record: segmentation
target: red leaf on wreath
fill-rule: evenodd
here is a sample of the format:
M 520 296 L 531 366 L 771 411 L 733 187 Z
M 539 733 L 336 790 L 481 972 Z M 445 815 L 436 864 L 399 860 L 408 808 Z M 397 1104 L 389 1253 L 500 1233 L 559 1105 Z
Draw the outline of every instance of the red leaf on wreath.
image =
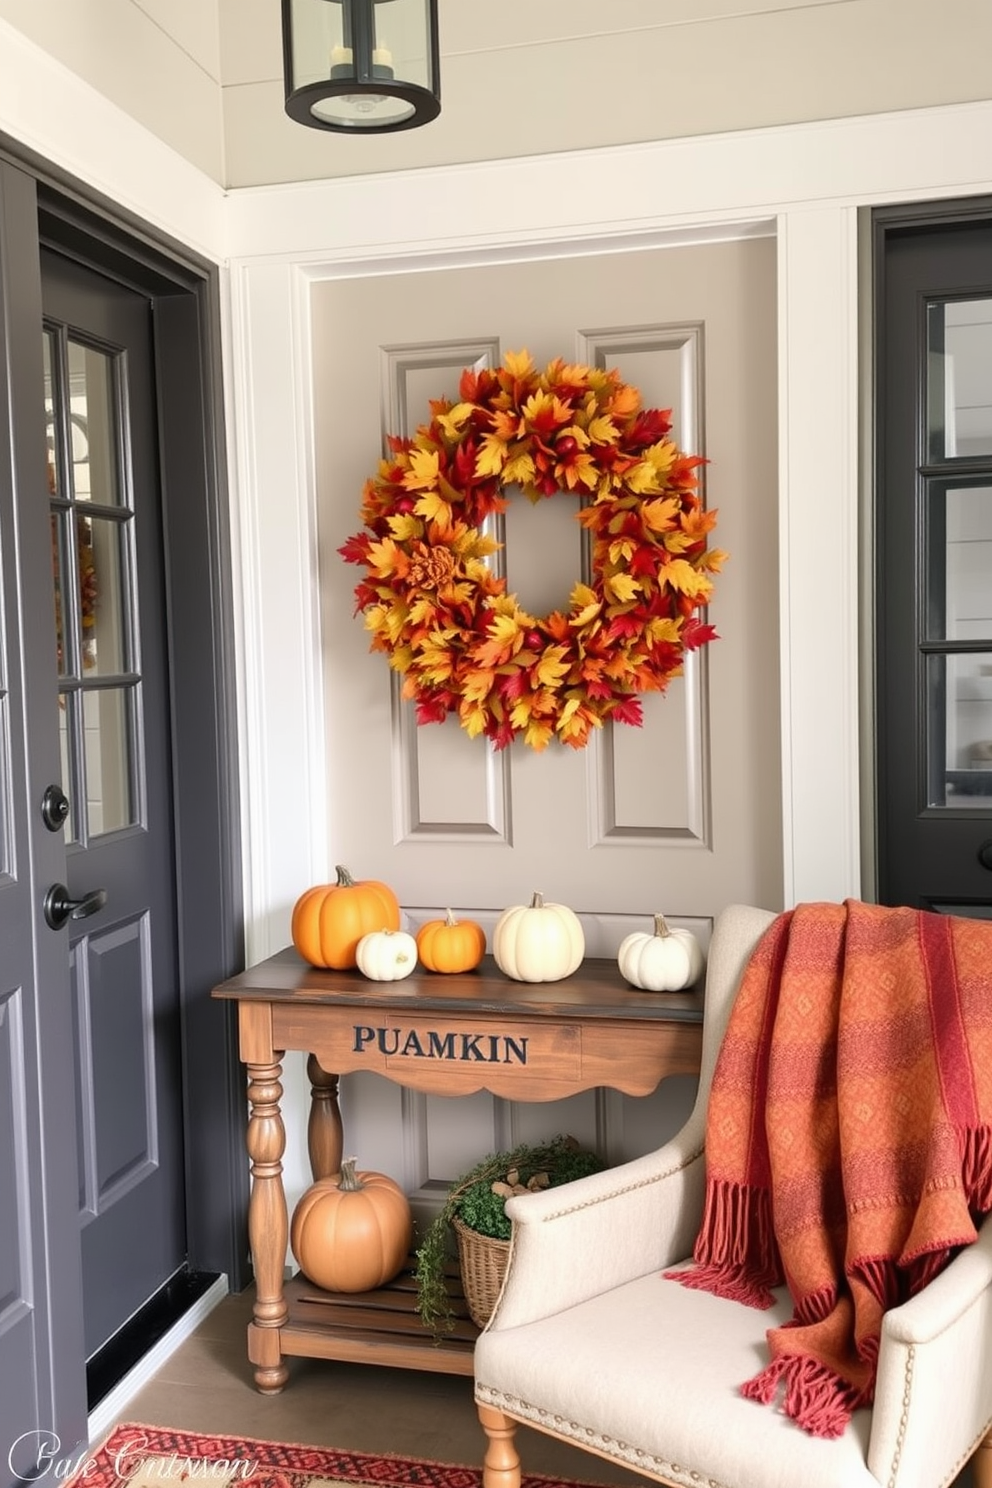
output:
M 713 625 L 690 619 L 684 625 L 681 634 L 682 643 L 686 650 L 694 650 L 702 645 L 719 638 L 717 631 Z
M 650 409 L 642 411 L 636 418 L 633 424 L 626 434 L 625 441 L 628 446 L 636 449 L 645 448 L 658 442 L 670 432 L 672 427 L 671 410 Z
M 643 709 L 640 699 L 636 697 L 628 697 L 620 700 L 613 710 L 611 716 L 615 721 L 638 727 L 643 726 Z

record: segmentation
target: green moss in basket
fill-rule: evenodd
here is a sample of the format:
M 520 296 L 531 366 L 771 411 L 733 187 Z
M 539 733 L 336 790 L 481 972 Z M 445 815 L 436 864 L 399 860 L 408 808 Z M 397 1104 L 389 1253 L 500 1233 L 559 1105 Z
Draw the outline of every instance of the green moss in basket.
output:
M 512 1226 L 505 1212 L 505 1202 L 513 1188 L 556 1187 L 605 1168 L 605 1163 L 595 1153 L 581 1149 L 573 1137 L 558 1136 L 543 1144 L 524 1144 L 510 1151 L 491 1153 L 451 1185 L 444 1207 L 431 1223 L 417 1252 L 418 1311 L 425 1326 L 437 1334 L 441 1330 L 451 1331 L 454 1321 L 445 1279 L 449 1228 L 455 1216 L 478 1233 L 500 1240 L 509 1240 Z

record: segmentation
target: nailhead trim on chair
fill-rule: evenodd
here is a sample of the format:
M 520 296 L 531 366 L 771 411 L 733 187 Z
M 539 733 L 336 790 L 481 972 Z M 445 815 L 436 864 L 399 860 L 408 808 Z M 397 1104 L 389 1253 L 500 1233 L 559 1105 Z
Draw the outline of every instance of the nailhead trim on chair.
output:
M 913 1345 L 908 1346 L 904 1370 L 904 1388 L 899 1426 L 887 1488 L 895 1488 L 908 1421 L 909 1408 L 911 1399 L 914 1366 L 915 1362 L 915 1349 Z
M 679 1172 L 683 1171 L 700 1159 L 704 1154 L 705 1149 L 702 1145 L 681 1162 L 663 1172 L 654 1174 L 636 1183 L 630 1184 L 601 1195 L 592 1200 L 559 1209 L 545 1216 L 543 1222 L 547 1222 L 571 1213 L 578 1212 L 586 1208 L 595 1207 L 602 1203 L 620 1196 L 634 1192 L 662 1181 Z
M 476 1385 L 475 1399 L 493 1406 L 509 1415 L 545 1428 L 556 1435 L 596 1449 L 619 1464 L 636 1468 L 677 1484 L 682 1488 L 727 1488 L 721 1482 L 674 1463 L 670 1463 L 610 1437 L 603 1436 L 589 1428 L 499 1391 Z

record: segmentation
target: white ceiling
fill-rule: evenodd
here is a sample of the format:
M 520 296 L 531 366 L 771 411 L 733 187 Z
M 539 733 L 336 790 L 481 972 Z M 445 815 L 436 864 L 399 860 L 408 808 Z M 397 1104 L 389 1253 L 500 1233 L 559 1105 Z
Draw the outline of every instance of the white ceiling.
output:
M 439 0 L 442 113 L 432 124 L 401 134 L 354 139 L 303 128 L 284 117 L 279 0 L 219 0 L 227 184 L 238 186 L 562 151 L 975 99 L 989 95 L 992 16 L 990 0 L 943 0 L 937 24 L 931 0 L 560 0 Z

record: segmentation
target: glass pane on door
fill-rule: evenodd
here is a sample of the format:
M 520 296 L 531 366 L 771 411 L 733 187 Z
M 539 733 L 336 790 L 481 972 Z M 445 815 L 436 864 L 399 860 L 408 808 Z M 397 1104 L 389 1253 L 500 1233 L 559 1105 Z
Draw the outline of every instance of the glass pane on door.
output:
M 88 836 L 92 837 L 128 826 L 133 822 L 131 758 L 132 750 L 131 704 L 134 688 L 87 691 L 83 696 L 83 721 L 86 774 L 86 803 Z
M 930 463 L 992 454 L 992 296 L 930 303 L 927 309 L 927 404 L 928 456 Z
M 986 652 L 932 655 L 927 659 L 927 681 L 929 732 L 928 747 L 928 805 L 987 810 L 992 809 L 992 649 Z
M 930 484 L 927 506 L 927 541 L 926 638 L 933 641 L 992 642 L 992 485 L 985 483 L 970 484 L 935 481 Z
M 122 498 L 118 451 L 118 424 L 113 360 L 104 352 L 70 339 L 67 348 L 70 393 L 69 430 L 75 500 L 90 501 L 103 505 L 119 505 Z

